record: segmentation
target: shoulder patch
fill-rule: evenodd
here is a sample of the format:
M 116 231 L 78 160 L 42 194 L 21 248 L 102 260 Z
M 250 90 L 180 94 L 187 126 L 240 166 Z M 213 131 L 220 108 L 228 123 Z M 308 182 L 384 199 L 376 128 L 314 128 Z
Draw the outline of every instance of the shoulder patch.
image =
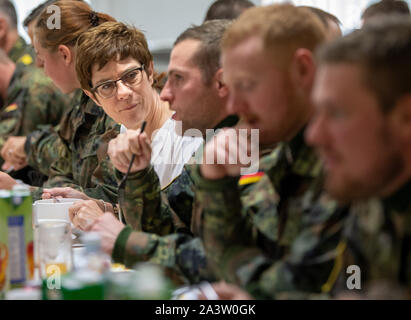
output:
M 10 112 L 16 110 L 18 107 L 19 106 L 15 103 L 14 103 L 10 105 L 5 108 L 5 112 Z
M 20 58 L 18 62 L 20 62 L 24 64 L 25 65 L 31 65 L 33 63 L 33 59 L 32 58 L 29 54 L 26 54 L 24 55 Z
M 239 180 L 239 185 L 241 186 L 258 182 L 264 176 L 264 172 L 262 171 L 260 171 L 254 174 L 250 174 L 241 176 Z

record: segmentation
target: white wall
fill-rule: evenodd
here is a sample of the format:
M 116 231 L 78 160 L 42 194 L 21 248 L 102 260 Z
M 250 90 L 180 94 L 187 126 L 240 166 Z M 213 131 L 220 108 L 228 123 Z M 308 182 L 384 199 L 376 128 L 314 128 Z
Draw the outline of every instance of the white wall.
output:
M 156 69 L 163 72 L 167 69 L 169 53 L 176 37 L 192 24 L 201 24 L 208 8 L 215 0 L 115 0 L 90 0 L 91 4 L 96 11 L 106 12 L 116 18 L 117 20 L 131 24 L 144 31 L 148 41 L 149 47 L 154 56 L 154 61 Z M 251 0 L 256 4 L 260 4 L 262 0 Z
M 117 0 L 91 0 L 92 7 L 99 11 L 107 12 L 112 15 L 118 20 L 132 24 L 140 29 L 145 31 L 151 49 L 156 50 L 170 47 L 178 35 L 192 24 L 201 24 L 208 8 L 215 0 Z M 260 3 L 260 0 L 253 0 L 254 3 Z
M 148 41 L 150 49 L 154 55 L 156 68 L 160 70 L 167 69 L 169 51 L 174 41 L 179 34 L 192 24 L 200 24 L 203 20 L 206 12 L 208 8 L 214 0 L 87 0 L 95 10 L 107 13 L 113 16 L 120 21 L 132 24 L 144 31 Z M 360 21 L 360 16 L 365 7 L 378 0 L 251 0 L 258 5 L 266 5 L 271 3 L 286 2 L 292 2 L 297 5 L 310 5 L 318 7 L 328 11 L 336 15 L 342 22 L 345 31 L 350 31 L 352 28 L 359 27 Z M 20 24 L 31 10 L 45 0 L 13 0 L 17 8 Z M 28 39 L 24 30 L 20 27 L 21 34 Z M 411 0 L 407 0 L 410 4 Z

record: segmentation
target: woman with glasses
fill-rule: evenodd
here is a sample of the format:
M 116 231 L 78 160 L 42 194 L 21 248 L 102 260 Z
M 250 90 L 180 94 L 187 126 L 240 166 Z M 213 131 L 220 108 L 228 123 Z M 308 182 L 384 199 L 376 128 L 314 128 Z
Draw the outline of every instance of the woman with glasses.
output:
M 160 183 L 161 188 L 167 187 L 181 172 L 185 163 L 189 160 L 201 144 L 203 140 L 201 134 L 198 138 L 180 135 L 176 132 L 176 122 L 172 118 L 168 103 L 160 99 L 159 90 L 161 86 L 161 76 L 154 72 L 153 59 L 143 33 L 135 28 L 116 22 L 106 22 L 95 28 L 91 29 L 79 37 L 76 48 L 77 59 L 76 64 L 77 75 L 81 86 L 85 93 L 112 118 L 117 122 L 121 124 L 123 133 L 110 143 L 117 143 L 130 154 L 144 152 L 147 157 L 139 157 L 132 163 L 131 172 L 135 172 L 151 163 Z M 93 219 L 112 207 L 105 207 L 95 201 L 87 201 L 82 203 L 78 203 L 70 210 L 74 224 L 82 229 L 86 229 Z M 79 197 L 86 199 L 77 192 L 68 188 L 56 188 L 45 191 L 44 197 Z M 116 161 L 116 167 L 123 168 L 122 172 L 126 173 L 130 164 L 129 158 L 111 155 L 111 160 Z M 140 129 L 143 121 L 146 121 L 145 132 L 140 135 Z M 119 181 L 124 177 L 120 172 L 115 172 Z M 130 137 L 133 141 L 130 145 Z M 107 166 L 112 165 L 107 162 Z
M 98 27 L 88 31 L 80 37 L 77 43 L 78 58 L 76 68 L 79 80 L 84 91 L 97 105 L 101 106 L 108 115 L 122 125 L 123 129 L 133 129 L 118 137 L 114 143 L 125 144 L 124 148 L 128 149 L 127 141 L 129 136 L 138 136 L 140 132 L 134 131 L 140 128 L 143 121 L 147 123 L 145 134 L 149 139 L 146 148 L 151 149 L 150 158 L 158 177 L 162 188 L 168 186 L 181 172 L 184 165 L 198 148 L 202 141 L 202 136 L 196 138 L 177 134 L 175 129 L 177 122 L 172 119 L 172 113 L 167 102 L 160 99 L 161 77 L 154 72 L 153 58 L 149 50 L 144 34 L 136 28 L 121 23 L 107 22 Z M 115 156 L 110 158 L 126 172 L 129 166 L 130 160 Z M 136 172 L 138 164 L 134 164 L 133 168 Z M 140 137 L 142 142 L 147 141 Z

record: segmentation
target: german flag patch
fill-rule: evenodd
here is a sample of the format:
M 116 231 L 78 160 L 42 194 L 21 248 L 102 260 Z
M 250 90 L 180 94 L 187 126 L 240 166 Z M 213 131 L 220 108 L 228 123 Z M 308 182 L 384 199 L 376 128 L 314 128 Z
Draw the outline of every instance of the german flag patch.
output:
M 244 175 L 240 177 L 239 181 L 239 185 L 241 186 L 250 184 L 258 182 L 264 176 L 264 172 L 263 171 L 259 171 L 259 172 L 252 174 Z

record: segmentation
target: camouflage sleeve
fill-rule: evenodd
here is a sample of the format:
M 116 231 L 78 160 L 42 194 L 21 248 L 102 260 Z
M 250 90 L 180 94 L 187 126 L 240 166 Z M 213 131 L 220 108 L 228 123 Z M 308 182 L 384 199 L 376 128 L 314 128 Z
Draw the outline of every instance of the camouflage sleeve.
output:
M 132 267 L 138 262 L 147 261 L 164 266 L 178 275 L 183 277 L 191 283 L 197 283 L 202 280 L 212 280 L 211 276 L 208 272 L 204 250 L 201 240 L 190 235 L 182 233 L 177 233 L 164 236 L 155 235 L 155 234 L 133 231 L 131 227 L 127 226 L 120 234 L 116 241 L 112 256 L 115 262 L 123 263 L 128 267 Z
M 24 136 L 36 130 L 41 129 L 40 127 L 50 127 L 58 124 L 64 111 L 68 108 L 69 100 L 66 96 L 58 92 L 56 88 L 52 85 L 51 81 L 40 78 L 39 83 L 32 83 L 32 79 L 27 85 L 29 87 L 23 87 L 18 96 L 15 97 L 14 103 L 1 112 L 0 121 L 0 148 L 2 148 L 8 136 Z M 36 78 L 35 73 L 31 74 Z
M 25 145 L 25 150 L 29 166 L 38 170 L 49 177 L 51 165 L 60 158 L 65 158 L 69 157 L 69 149 L 52 126 L 42 126 L 41 129 L 31 132 L 27 137 Z
M 346 245 L 342 237 L 344 219 L 348 212 L 347 208 L 337 207 L 327 200 L 323 198 L 314 206 L 306 220 L 311 219 L 311 223 L 305 223 L 304 227 L 292 244 L 289 252 L 281 260 L 273 261 L 265 256 L 261 251 L 254 248 L 237 248 L 237 250 L 248 250 L 249 254 L 245 255 L 244 260 L 236 263 L 242 267 L 236 268 L 237 279 L 233 280 L 245 287 L 256 297 L 282 299 L 308 299 L 329 298 L 331 290 L 342 268 L 341 260 Z M 250 269 L 255 271 L 250 274 Z M 231 257 L 225 257 L 228 261 Z M 317 220 L 312 220 L 313 216 Z M 326 207 L 321 206 L 325 203 Z
M 49 176 L 50 172 L 54 172 L 53 176 L 48 179 L 43 185 L 42 187 L 31 187 L 31 190 L 33 201 L 41 199 L 43 188 L 64 187 L 72 187 L 72 188 L 83 192 L 82 188 L 78 185 L 74 183 L 73 178 L 71 166 L 71 154 L 67 149 L 59 150 L 66 155 L 64 157 L 60 157 L 56 160 L 51 163 L 49 170 Z M 56 153 L 59 154 L 59 151 Z
M 238 253 L 234 246 L 239 245 L 250 245 L 253 241 L 253 237 L 248 235 L 252 233 L 250 224 L 246 222 L 242 214 L 242 206 L 238 184 L 238 178 L 234 178 L 228 177 L 220 180 L 210 181 L 202 178 L 198 167 L 192 171 L 192 175 L 196 188 L 196 209 L 195 219 L 203 220 L 196 225 L 201 225 L 198 230 L 201 235 L 205 248 L 209 265 L 213 272 L 220 278 L 225 278 L 221 266 L 224 265 L 223 259 L 227 251 L 234 251 Z
M 53 126 L 58 125 L 63 116 L 64 113 L 68 111 L 71 102 L 69 97 L 59 92 L 52 82 L 41 73 L 40 75 L 36 76 L 37 72 L 33 72 L 35 79 L 30 80 L 31 85 L 29 87 L 24 100 L 23 118 L 21 122 L 21 127 L 17 129 L 16 135 L 25 135 L 37 129 L 39 125 L 51 125 Z
M 13 135 L 17 135 L 17 131 L 21 126 L 22 117 L 23 109 L 19 104 L 15 103 L 3 109 L 0 113 L 0 150 L 2 149 L 7 140 L 8 136 Z
M 71 160 L 70 156 L 63 158 L 61 158 L 53 163 L 51 169 L 53 173 L 51 177 L 43 184 L 42 188 L 36 187 L 31 187 L 32 194 L 33 200 L 41 199 L 43 188 L 66 187 L 70 187 L 85 193 L 87 195 L 92 198 L 101 199 L 114 205 L 117 203 L 117 186 L 105 182 L 99 184 L 92 188 L 83 188 L 77 184 L 75 180 L 71 171 Z
M 124 190 L 119 190 L 119 201 L 122 212 L 127 223 L 132 226 L 135 230 L 147 232 L 161 235 L 165 235 L 174 231 L 174 222 L 172 218 L 174 215 L 168 203 L 165 194 L 161 192 L 159 180 L 154 168 L 150 165 L 145 169 L 130 175 L 126 181 Z M 119 182 L 123 178 L 122 174 L 116 170 L 116 175 Z
M 43 184 L 43 188 L 64 187 L 70 187 L 85 193 L 87 195 L 92 198 L 99 199 L 112 203 L 114 205 L 118 203 L 117 190 L 117 185 L 114 176 L 114 168 L 111 164 L 108 158 L 102 160 L 100 159 L 91 177 L 91 187 L 83 188 L 73 175 L 72 162 L 71 154 L 69 151 L 65 157 L 61 157 L 56 161 L 54 161 L 51 167 L 49 179 Z
M 99 158 L 97 167 L 95 169 L 91 178 L 91 183 L 92 187 L 84 188 L 83 192 L 92 198 L 99 199 L 109 202 L 114 206 L 118 203 L 118 185 L 115 176 L 115 168 L 112 164 L 107 154 L 103 155 L 98 155 L 98 159 Z
M 99 139 L 90 140 L 89 148 L 84 148 L 81 153 L 76 154 L 82 161 L 80 165 L 75 161 L 73 161 L 74 154 L 71 153 L 68 147 L 64 148 L 62 147 L 57 149 L 57 159 L 51 165 L 49 171 L 49 178 L 43 185 L 44 188 L 62 187 L 70 187 L 83 192 L 91 198 L 100 199 L 109 202 L 114 205 L 118 203 L 117 183 L 115 177 L 115 169 L 107 155 L 107 148 L 109 140 L 118 133 L 116 127 L 106 131 Z M 39 196 L 37 193 L 32 196 Z
M 6 136 L 0 136 L 0 150 L 1 150 L 6 142 L 7 138 Z M 3 162 L 3 159 L 0 160 Z
M 314 206 L 310 213 L 304 217 L 301 229 L 288 251 L 280 260 L 275 260 L 267 256 L 254 239 L 249 220 L 243 220 L 239 209 L 241 208 L 240 197 L 234 178 L 229 186 L 229 181 L 207 181 L 201 178 L 200 174 L 197 170 L 193 177 L 196 183 L 198 197 L 203 215 L 203 225 L 202 236 L 209 265 L 220 279 L 235 283 L 245 288 L 254 296 L 260 298 L 299 298 L 303 297 L 308 298 L 312 295 L 328 291 L 327 282 L 332 281 L 333 268 L 338 268 L 336 258 L 341 247 L 339 243 L 341 236 L 340 218 L 346 211 L 338 209 L 335 202 L 329 200 L 326 196 Z

